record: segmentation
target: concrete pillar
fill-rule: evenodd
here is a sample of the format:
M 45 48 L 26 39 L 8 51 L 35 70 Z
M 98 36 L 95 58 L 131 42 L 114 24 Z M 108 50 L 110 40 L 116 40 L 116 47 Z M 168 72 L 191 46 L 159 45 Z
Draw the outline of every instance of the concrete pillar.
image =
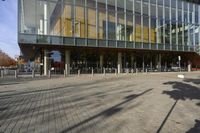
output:
M 102 70 L 103 66 L 104 60 L 104 57 L 101 53 L 100 58 L 100 67 Z
M 70 73 L 70 51 L 66 50 L 65 53 L 65 67 L 66 75 L 69 75 Z
M 49 65 L 49 59 L 48 54 L 49 56 L 49 51 L 48 50 L 44 50 L 44 66 L 43 64 L 44 71 L 44 75 L 47 76 L 48 75 Z
M 118 55 L 118 65 L 117 66 L 118 70 L 118 74 L 121 73 L 122 69 L 122 53 L 119 52 Z
M 192 66 L 190 61 L 188 61 L 188 72 L 192 72 L 191 71 Z

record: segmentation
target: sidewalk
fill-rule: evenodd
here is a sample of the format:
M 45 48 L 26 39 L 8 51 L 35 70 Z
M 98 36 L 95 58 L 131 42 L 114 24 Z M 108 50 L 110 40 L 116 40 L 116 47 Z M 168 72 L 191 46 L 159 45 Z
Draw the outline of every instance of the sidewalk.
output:
M 52 79 L 22 81 L 21 79 L 17 79 L 13 84 L 4 85 L 0 85 L 0 131 L 5 133 L 16 132 L 41 133 L 39 132 L 60 133 L 110 133 L 153 133 L 157 132 L 166 133 L 170 132 L 177 133 L 190 131 L 196 129 L 195 124 L 198 122 L 200 114 L 200 91 L 199 87 L 200 79 L 200 73 L 187 73 L 185 80 L 177 78 L 177 73 L 163 73 L 161 74 L 137 74 L 131 75 L 122 74 L 117 76 L 113 74 L 105 76 L 101 75 L 82 75 L 78 78 L 76 74 L 66 78 L 50 78 Z

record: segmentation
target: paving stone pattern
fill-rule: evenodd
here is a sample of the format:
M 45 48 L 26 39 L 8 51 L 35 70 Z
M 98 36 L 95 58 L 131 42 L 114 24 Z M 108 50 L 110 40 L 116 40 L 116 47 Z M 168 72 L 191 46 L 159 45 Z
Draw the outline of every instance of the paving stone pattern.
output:
M 84 133 L 154 133 L 158 132 L 167 133 L 196 132 L 200 131 L 197 123 L 200 118 L 200 91 L 199 86 L 200 82 L 199 73 L 192 73 L 190 74 L 186 74 L 187 79 L 178 79 L 176 74 L 153 74 L 125 75 L 119 76 L 111 75 L 104 77 L 99 75 L 92 77 L 89 75 L 78 77 L 74 77 L 27 81 L 16 80 L 0 82 L 0 133 Z

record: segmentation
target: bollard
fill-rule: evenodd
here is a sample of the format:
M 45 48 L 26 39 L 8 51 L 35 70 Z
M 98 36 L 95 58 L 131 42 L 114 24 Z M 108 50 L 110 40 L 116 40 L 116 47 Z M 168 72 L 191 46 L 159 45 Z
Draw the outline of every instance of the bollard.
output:
M 66 70 L 64 70 L 64 78 L 66 78 Z
M 132 68 L 131 71 L 132 75 L 134 72 L 134 70 Z
M 48 77 L 51 78 L 51 70 L 49 70 L 48 73 Z
M 92 76 L 94 76 L 94 71 L 92 67 Z
M 78 78 L 80 75 L 80 70 L 78 70 Z
M 126 69 L 126 75 L 128 75 L 129 71 L 129 69 Z
M 115 69 L 115 75 L 117 75 L 117 69 Z
M 103 73 L 104 77 L 106 74 L 106 69 L 104 68 Z
M 35 70 L 32 70 L 32 78 L 35 78 Z
M 138 74 L 138 69 L 136 69 L 136 74 Z
M 1 78 L 4 78 L 4 70 L 1 70 Z
M 17 79 L 18 78 L 17 71 L 16 69 L 15 71 L 15 78 Z

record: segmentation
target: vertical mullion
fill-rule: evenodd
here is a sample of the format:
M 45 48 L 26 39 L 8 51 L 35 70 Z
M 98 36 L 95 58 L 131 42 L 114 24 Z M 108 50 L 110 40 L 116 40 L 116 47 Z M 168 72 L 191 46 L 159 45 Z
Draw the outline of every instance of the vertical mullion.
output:
M 125 40 L 124 38 L 125 44 L 125 49 L 127 46 L 127 18 L 126 14 L 127 16 L 126 9 L 126 0 L 124 0 L 124 18 L 125 32 Z
M 64 18 L 64 1 L 62 0 L 61 1 L 60 5 L 61 3 L 61 27 L 62 31 L 61 35 L 62 37 L 61 44 L 63 44 L 63 39 L 65 28 L 64 30 L 65 26 L 64 21 L 65 23 Z M 50 28 L 49 27 L 49 29 L 50 29 Z M 49 32 L 50 32 L 50 31 L 49 30 Z
M 23 32 L 21 32 L 22 30 L 21 29 L 22 25 L 21 20 L 22 22 L 22 9 L 20 8 L 21 6 L 21 0 L 18 0 L 17 3 L 17 20 L 18 18 L 17 25 L 18 25 L 17 30 L 17 39 L 20 40 L 19 35 L 19 34 Z M 35 32 L 35 34 L 36 34 L 36 33 Z
M 72 27 L 72 33 L 74 40 L 74 45 L 76 45 L 75 34 L 75 28 L 76 14 L 76 6 L 75 8 L 76 3 L 75 0 L 73 0 L 73 6 L 72 4 L 73 9 L 71 10 L 73 10 L 72 15 L 72 25 L 73 29 Z
M 64 23 L 63 18 L 63 0 L 61 0 L 57 3 L 61 5 L 60 11 L 61 13 L 61 17 L 60 15 L 61 19 L 61 23 L 60 28 L 61 26 L 60 31 L 60 36 L 63 36 L 63 30 L 64 32 L 63 28 L 64 30 L 63 21 Z
M 99 30 L 99 26 L 98 28 L 99 23 L 98 18 L 99 18 L 98 5 L 98 0 L 95 0 L 96 9 L 95 7 L 96 13 L 96 40 L 98 40 L 99 35 L 98 37 Z M 97 42 L 99 41 L 96 41 L 96 46 L 98 43 Z
M 193 13 L 192 18 L 193 32 L 193 48 L 195 45 L 195 38 L 196 40 L 195 27 L 196 27 L 195 24 L 195 4 L 193 4 Z
M 185 43 L 184 39 L 185 33 L 184 34 L 185 30 L 184 17 L 184 3 L 185 2 L 181 1 L 182 5 L 182 40 L 183 50 L 184 52 L 184 47 Z
M 156 35 L 157 33 L 156 37 L 157 35 L 156 42 L 156 49 L 158 49 L 158 45 L 159 41 L 158 43 L 159 38 L 159 34 L 158 29 L 159 29 L 158 24 L 158 0 L 156 0 L 156 28 L 157 30 Z
M 190 21 L 189 23 L 190 19 L 189 8 L 189 3 L 187 3 L 187 8 L 188 6 L 187 11 L 187 17 L 188 19 L 187 24 L 188 28 L 187 26 L 188 34 L 187 32 L 188 36 L 188 39 L 187 46 L 191 45 L 190 44 Z M 189 47 L 188 46 L 188 48 L 189 48 Z
M 178 0 L 176 0 L 176 5 L 175 9 L 176 15 L 176 48 L 178 51 L 178 44 L 179 46 L 178 39 Z
M 162 3 L 163 13 L 163 39 L 164 49 L 165 51 L 165 0 L 161 1 L 164 3 Z
M 135 44 L 136 40 L 135 37 L 136 39 L 135 34 L 135 30 L 136 32 L 135 28 L 136 30 L 135 21 L 135 0 L 133 0 L 133 35 L 134 47 L 135 49 Z
M 35 17 L 35 27 L 37 23 L 37 13 L 39 12 L 37 11 L 37 1 L 35 0 L 35 16 L 34 17 Z M 24 16 L 24 11 L 23 11 L 23 17 L 26 17 Z M 39 34 L 38 31 L 37 31 L 37 36 Z M 25 24 L 23 24 L 23 29 L 24 29 L 24 26 Z M 24 21 L 25 18 L 23 18 L 23 21 Z M 53 33 L 54 33 L 54 30 L 53 30 Z M 38 38 L 36 37 L 36 39 Z M 24 3 L 24 1 L 23 2 Z M 21 5 L 21 6 L 23 6 Z M 21 7 L 22 8 L 22 7 Z M 24 7 L 23 8 L 24 8 Z M 23 9 L 24 10 L 24 9 Z M 24 23 L 24 22 L 23 22 Z M 38 30 L 38 29 L 37 30 Z
M 171 0 L 170 1 L 169 11 L 170 15 L 169 13 L 170 17 L 170 21 L 169 19 L 170 23 L 170 50 L 172 50 L 172 4 Z
M 142 48 L 144 48 L 144 39 L 143 35 L 144 37 L 143 29 L 144 25 L 143 18 L 143 0 L 141 0 L 140 5 L 141 3 L 140 7 L 141 5 L 141 38 Z
M 117 12 L 118 14 L 117 9 L 117 0 L 115 0 L 115 31 L 116 37 L 115 35 L 116 43 L 116 48 L 117 46 L 117 42 L 119 39 L 118 38 L 119 36 L 117 31 L 118 23 L 118 16 Z
M 106 0 L 106 46 L 108 46 L 108 0 Z
M 85 4 L 84 5 L 84 11 L 85 25 L 85 31 L 84 35 L 85 33 L 84 37 L 86 38 L 85 41 L 85 45 L 87 45 L 88 33 L 88 12 L 87 1 L 89 0 L 84 0 Z M 81 34 L 81 33 L 80 32 L 80 34 Z
M 200 45 L 200 5 L 198 5 L 198 25 L 199 29 L 198 27 L 199 31 L 199 36 L 198 34 L 199 40 L 198 41 L 199 45 L 198 46 Z
M 148 16 L 149 22 L 149 38 L 148 36 L 149 44 L 149 49 L 151 49 L 151 7 L 150 0 L 148 0 L 148 11 L 149 13 L 148 14 L 149 18 Z

